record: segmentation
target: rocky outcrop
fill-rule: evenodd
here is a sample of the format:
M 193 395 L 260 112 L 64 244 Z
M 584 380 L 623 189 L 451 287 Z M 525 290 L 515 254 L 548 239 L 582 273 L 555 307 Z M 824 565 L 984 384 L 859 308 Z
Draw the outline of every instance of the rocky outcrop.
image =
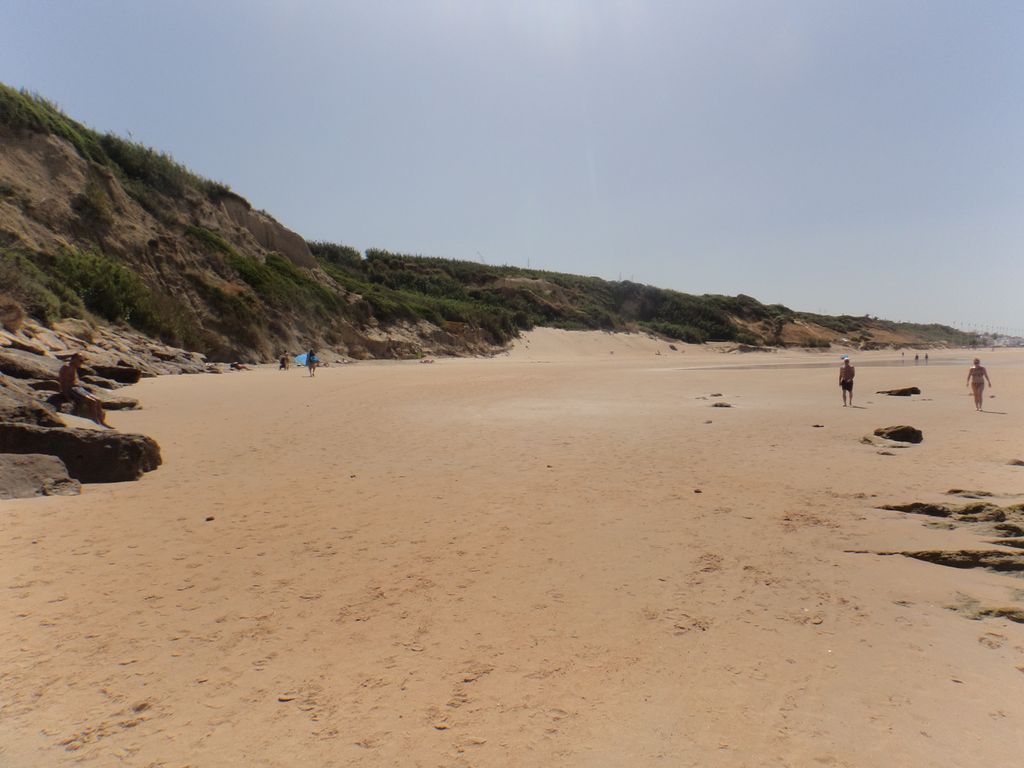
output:
M 935 517 L 951 518 L 960 522 L 1006 522 L 1006 512 L 996 505 L 982 502 L 955 507 L 949 505 L 918 502 L 913 502 L 906 504 L 899 504 L 881 505 L 881 509 Z
M 142 376 L 142 372 L 139 368 L 127 365 L 106 365 L 93 363 L 90 367 L 96 372 L 97 376 L 107 379 L 120 384 L 133 384 L 138 382 Z
M 156 469 L 162 462 L 159 447 L 153 439 L 143 435 L 85 429 L 53 428 L 13 423 L 0 423 L 0 453 L 31 454 L 46 454 L 60 458 L 72 478 L 84 483 L 103 483 L 136 480 L 146 472 Z
M 207 370 L 203 355 L 163 345 L 133 331 L 115 327 L 95 327 L 81 320 L 67 320 L 50 329 L 29 321 L 16 332 L 0 329 L 0 420 L 51 426 L 64 426 L 54 411 L 73 413 L 72 407 L 59 393 L 57 377 L 64 360 L 75 352 L 81 352 L 87 361 L 80 371 L 80 385 L 100 401 L 106 410 L 134 409 L 140 407 L 136 399 L 112 392 L 122 386 L 138 382 L 140 378 L 165 374 L 199 373 Z
M 10 422 L 55 427 L 63 425 L 53 408 L 44 405 L 24 383 L 0 374 L 0 422 Z
M 898 442 L 903 442 L 917 444 L 923 442 L 923 435 L 922 431 L 911 426 L 903 425 L 884 427 L 875 430 L 873 435 Z
M 106 411 L 121 410 L 134 410 L 140 407 L 137 399 L 113 394 L 106 390 L 86 387 L 90 392 L 101 404 Z M 87 414 L 78 412 L 74 403 L 70 402 L 59 391 L 47 398 L 45 402 L 59 412 L 88 418 Z
M 64 463 L 56 456 L 40 454 L 0 454 L 0 499 L 32 498 L 37 496 L 74 495 L 80 493 L 80 483 L 70 477 Z
M 1024 572 L 1024 554 L 1008 553 L 997 551 L 975 550 L 963 550 L 949 551 L 931 550 L 925 551 L 880 552 L 879 554 L 899 554 L 903 556 L 949 567 L 964 569 L 980 568 L 1001 573 L 1010 572 Z
M 19 379 L 36 380 L 57 379 L 58 373 L 63 363 L 58 359 L 49 355 L 34 354 L 20 349 L 8 348 L 0 348 L 0 373 Z
M 25 496 L 77 492 L 78 482 L 114 482 L 138 479 L 143 473 L 154 469 L 162 463 L 159 448 L 153 439 L 140 435 L 66 428 L 58 413 L 73 413 L 73 406 L 60 394 L 56 379 L 64 358 L 80 351 L 88 361 L 81 371 L 80 384 L 111 410 L 139 407 L 136 399 L 113 392 L 125 384 L 136 382 L 145 375 L 204 371 L 206 363 L 202 356 L 159 344 L 131 331 L 115 328 L 96 328 L 82 321 L 67 321 L 49 330 L 30 322 L 16 332 L 0 331 L 0 458 L 5 471 L 0 478 L 0 492 Z

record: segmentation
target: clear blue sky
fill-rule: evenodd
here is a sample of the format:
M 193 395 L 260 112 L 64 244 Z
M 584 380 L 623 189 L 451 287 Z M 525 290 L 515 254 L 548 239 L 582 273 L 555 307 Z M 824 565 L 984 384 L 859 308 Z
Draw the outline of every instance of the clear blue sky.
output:
M 1024 3 L 892 0 L 724 0 L 645 2 L 589 0 L 463 0 L 406 1 L 282 0 L 0 0 L 0 81 L 39 92 L 81 121 L 166 151 L 198 173 L 222 181 L 308 239 L 626 279 L 696 293 L 744 293 L 802 310 L 877 315 L 891 319 L 1024 328 Z

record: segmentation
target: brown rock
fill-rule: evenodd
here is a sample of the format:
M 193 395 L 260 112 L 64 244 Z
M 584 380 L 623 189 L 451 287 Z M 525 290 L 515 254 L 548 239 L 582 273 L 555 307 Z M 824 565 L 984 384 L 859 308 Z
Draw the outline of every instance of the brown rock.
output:
M 891 440 L 916 444 L 923 442 L 923 435 L 922 431 L 911 426 L 902 425 L 878 428 L 874 431 L 874 435 Z
M 80 381 L 86 383 L 95 387 L 99 387 L 108 390 L 113 390 L 122 386 L 115 381 L 101 376 L 88 374 L 80 376 Z
M 142 373 L 140 369 L 136 367 L 125 365 L 100 365 L 94 364 L 89 366 L 95 371 L 97 375 L 121 384 L 132 384 L 136 383 L 140 380 Z
M 50 455 L 34 454 L 0 454 L 0 499 L 29 498 L 39 496 L 62 495 L 75 495 L 80 493 L 80 483 L 70 478 L 66 467 L 58 457 Z
M 90 393 L 99 400 L 105 410 L 134 410 L 140 408 L 138 399 L 122 395 L 114 394 L 108 390 L 92 388 Z
M 80 382 L 82 388 L 98 400 L 105 410 L 134 410 L 140 408 L 138 399 L 116 394 L 108 390 Z M 58 391 L 48 397 L 45 402 L 60 412 L 89 418 L 82 408 L 78 407 Z
M 52 327 L 56 331 L 81 340 L 87 343 L 91 343 L 95 340 L 96 332 L 96 328 L 91 324 L 84 320 L 73 318 L 67 318 L 57 323 Z
M 19 379 L 56 379 L 63 362 L 53 357 L 34 354 L 23 350 L 3 347 L 0 351 L 0 373 Z
M 28 388 L 16 380 L 0 375 L 0 422 L 12 422 L 55 427 L 64 426 L 55 410 L 45 405 L 36 398 Z
M 70 476 L 82 482 L 117 482 L 138 479 L 143 473 L 157 468 L 161 463 L 159 446 L 153 439 L 143 435 L 83 429 L 50 428 L 24 424 L 0 423 L 0 453 L 39 453 L 57 456 L 64 462 Z
M 46 354 L 45 348 L 25 338 L 20 334 L 0 329 L 0 347 L 7 347 L 22 350 L 33 354 L 42 355 Z
M 908 557 L 946 566 L 965 569 L 970 568 L 982 568 L 999 572 L 1019 572 L 1024 571 L 1024 554 L 972 550 L 938 551 L 905 551 L 897 553 Z

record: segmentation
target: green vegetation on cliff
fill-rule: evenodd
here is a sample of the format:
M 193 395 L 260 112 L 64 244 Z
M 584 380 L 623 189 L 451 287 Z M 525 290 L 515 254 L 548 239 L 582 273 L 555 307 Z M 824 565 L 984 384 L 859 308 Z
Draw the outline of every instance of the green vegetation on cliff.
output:
M 496 348 L 533 326 L 648 332 L 695 343 L 710 341 L 821 346 L 843 339 L 865 345 L 892 343 L 970 343 L 974 337 L 943 326 L 899 324 L 869 318 L 817 316 L 763 303 L 749 296 L 693 295 L 625 281 L 401 254 L 323 242 L 306 243 L 217 182 L 199 177 L 166 154 L 108 133 L 99 133 L 73 120 L 44 98 L 0 84 L 0 134 L 27 150 L 0 180 L 0 303 L 12 318 L 25 311 L 49 324 L 69 315 L 129 324 L 152 336 L 224 359 L 267 359 L 285 349 L 318 345 L 338 347 L 355 356 L 411 356 L 427 353 L 474 354 Z M 32 134 L 55 136 L 65 142 L 40 142 Z M 34 173 L 23 168 L 26 161 L 39 163 Z
M 467 323 L 484 330 L 498 343 L 537 325 L 571 329 L 634 330 L 641 328 L 697 344 L 709 340 L 758 342 L 757 338 L 736 325 L 731 316 L 760 319 L 791 312 L 783 307 L 766 307 L 750 297 L 696 296 L 629 282 L 610 282 L 599 278 L 446 259 L 403 255 L 371 248 L 359 262 L 351 257 L 353 249 L 322 243 L 309 244 L 325 270 L 346 289 L 361 294 L 379 316 Z
M 50 325 L 66 317 L 82 317 L 89 313 L 110 322 L 129 324 L 143 332 L 173 344 L 189 347 L 202 346 L 202 333 L 176 300 L 160 292 L 155 292 L 125 265 L 96 250 L 81 250 L 71 247 L 62 249 L 53 254 L 23 252 L 16 248 L 4 247 L 0 249 L 0 282 L 6 295 L 14 299 L 31 315 Z

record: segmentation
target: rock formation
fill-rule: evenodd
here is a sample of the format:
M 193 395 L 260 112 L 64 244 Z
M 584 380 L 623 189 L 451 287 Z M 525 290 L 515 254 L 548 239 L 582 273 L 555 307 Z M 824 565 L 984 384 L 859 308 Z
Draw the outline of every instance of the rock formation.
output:
M 56 456 L 39 454 L 0 454 L 0 499 L 28 498 L 36 496 L 75 495 L 80 492 L 80 482 L 69 477 L 67 469 L 62 461 Z
M 0 454 L 44 454 L 58 457 L 63 462 L 72 478 L 85 483 L 101 483 L 137 480 L 143 473 L 156 469 L 162 462 L 158 445 L 153 439 L 142 435 L 84 429 L 39 427 L 31 425 L 3 422 L 0 426 Z
M 921 443 L 923 439 L 923 435 L 922 431 L 911 426 L 903 425 L 883 427 L 874 430 L 874 435 L 898 442 L 903 442 L 915 444 Z

